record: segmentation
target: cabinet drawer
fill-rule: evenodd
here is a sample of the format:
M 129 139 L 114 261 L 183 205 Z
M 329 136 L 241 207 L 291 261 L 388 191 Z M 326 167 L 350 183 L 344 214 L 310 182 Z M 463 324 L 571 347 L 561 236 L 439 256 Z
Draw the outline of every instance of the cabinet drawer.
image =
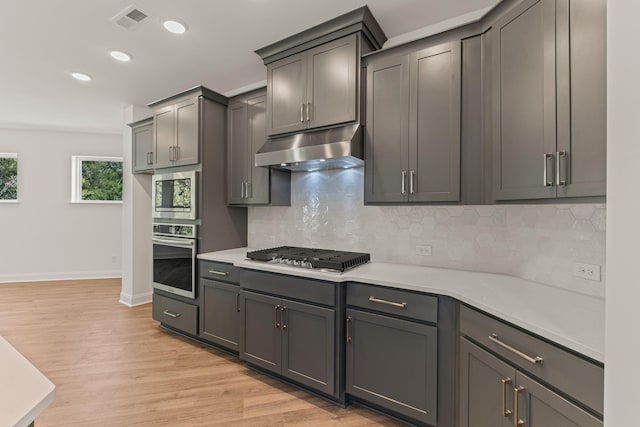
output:
M 424 321 L 428 322 L 437 323 L 438 313 L 438 301 L 437 297 L 396 289 L 357 283 L 349 283 L 347 287 L 347 304 L 350 306 L 360 307 L 381 312 Z
M 333 282 L 329 282 L 313 279 L 278 274 L 254 270 L 245 269 L 241 269 L 241 281 L 240 285 L 243 289 L 281 296 L 285 296 L 291 299 L 304 301 L 334 307 L 336 300 L 336 291 L 337 285 Z
M 500 321 L 465 306 L 461 306 L 460 313 L 460 332 L 490 350 L 518 368 L 531 374 L 556 388 L 601 414 L 603 413 L 604 384 L 604 371 L 602 366 L 588 361 L 572 353 Z M 535 363 L 532 359 L 537 357 L 542 358 L 541 363 Z
M 211 279 L 218 281 L 222 281 L 235 283 L 239 283 L 238 268 L 231 264 L 212 261 L 204 260 L 199 260 L 199 277 Z
M 158 294 L 154 294 L 152 305 L 152 317 L 163 324 L 180 330 L 193 335 L 197 335 L 197 306 L 178 301 Z

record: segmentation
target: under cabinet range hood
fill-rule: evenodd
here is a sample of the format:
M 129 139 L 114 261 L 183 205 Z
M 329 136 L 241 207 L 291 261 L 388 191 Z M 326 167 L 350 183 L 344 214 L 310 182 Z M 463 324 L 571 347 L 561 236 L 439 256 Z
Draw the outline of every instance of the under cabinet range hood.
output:
M 255 155 L 255 166 L 267 166 L 294 171 L 311 171 L 323 169 L 349 168 L 363 166 L 363 130 L 361 125 L 357 124 L 343 126 L 322 130 L 312 131 L 286 136 L 273 137 L 268 139 Z

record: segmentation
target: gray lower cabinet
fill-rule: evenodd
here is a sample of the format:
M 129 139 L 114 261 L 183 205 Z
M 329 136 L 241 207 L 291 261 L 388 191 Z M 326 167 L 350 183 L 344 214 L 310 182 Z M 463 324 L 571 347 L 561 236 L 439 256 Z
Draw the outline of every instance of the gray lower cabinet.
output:
M 493 24 L 489 37 L 491 60 L 486 63 L 491 69 L 493 168 L 493 199 L 498 200 L 537 199 L 561 197 L 600 196 L 606 194 L 606 23 L 605 0 L 524 0 Z
M 359 73 L 359 60 L 358 35 L 352 34 L 267 64 L 267 135 L 273 135 L 355 121 L 357 117 Z
M 460 427 L 533 426 L 570 426 L 593 427 L 602 426 L 604 394 L 604 371 L 602 365 L 584 358 L 476 310 L 462 305 L 460 310 L 459 381 L 459 411 Z
M 228 108 L 227 121 L 227 204 L 232 205 L 290 205 L 290 172 L 263 167 L 255 167 L 255 153 L 266 142 L 266 90 L 259 90 L 244 95 L 240 95 L 230 100 Z
M 437 425 L 437 327 L 353 309 L 346 309 L 347 340 L 346 353 L 346 393 L 415 420 L 432 425 Z
M 564 426 L 599 427 L 603 425 L 602 421 L 522 372 L 462 337 L 460 345 L 460 427 L 509 427 L 513 425 L 535 427 L 560 427 Z
M 460 138 L 461 116 L 461 44 L 459 40 L 423 49 L 409 54 L 369 59 L 367 65 L 367 123 L 365 141 L 365 203 L 406 202 L 439 202 L 460 200 Z
M 240 345 L 240 358 L 249 363 L 283 376 L 303 385 L 331 396 L 337 396 L 335 380 L 335 310 L 253 292 L 241 291 L 241 322 L 244 333 Z
M 175 329 L 189 334 L 195 336 L 198 332 L 198 306 L 167 296 L 162 295 L 155 291 L 153 295 L 152 308 L 152 318 L 160 323 Z
M 154 150 L 153 127 L 153 118 L 147 119 L 130 124 L 132 128 L 132 173 L 148 173 L 153 170 L 154 164 Z
M 240 332 L 240 298 L 239 285 L 206 279 L 200 278 L 199 298 L 201 303 L 200 318 L 200 330 L 199 337 L 231 350 L 238 351 Z

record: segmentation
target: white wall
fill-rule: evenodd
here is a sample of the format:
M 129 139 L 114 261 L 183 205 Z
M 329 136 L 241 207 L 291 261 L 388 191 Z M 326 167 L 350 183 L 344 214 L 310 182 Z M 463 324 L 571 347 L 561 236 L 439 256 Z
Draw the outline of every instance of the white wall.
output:
M 369 252 L 376 261 L 423 265 L 507 274 L 602 298 L 605 291 L 604 274 L 601 283 L 572 276 L 574 261 L 601 265 L 604 273 L 605 249 L 605 224 L 606 212 L 604 204 L 593 204 L 469 206 L 363 206 L 364 179 L 363 168 L 357 168 L 292 174 L 292 207 L 261 207 L 249 208 L 248 242 L 251 247 L 262 248 L 283 245 L 290 245 Z M 432 250 L 432 256 L 416 256 L 416 247 L 420 245 L 430 245 Z
M 44 130 L 0 129 L 0 152 L 18 152 L 18 204 L 0 204 L 0 282 L 105 277 L 119 277 L 121 273 L 121 204 L 70 204 L 71 155 L 89 155 L 122 156 L 122 135 L 99 134 Z
M 145 107 L 130 105 L 124 110 L 124 117 L 122 147 L 124 163 L 122 219 L 122 288 L 120 296 L 120 303 L 129 306 L 133 306 L 150 302 L 152 295 L 152 254 L 151 231 L 152 223 L 151 200 L 151 174 L 131 174 L 132 152 L 132 141 L 131 128 L 126 124 L 151 116 L 150 110 Z
M 637 81 L 640 74 L 640 58 L 637 53 L 637 20 L 640 15 L 640 3 L 636 0 L 616 0 L 607 2 L 608 26 L 607 40 L 608 58 L 608 176 L 607 261 L 609 276 L 606 294 L 605 351 L 605 426 L 611 427 L 639 426 L 637 405 L 640 400 L 640 370 L 637 363 L 640 352 L 640 336 L 637 329 L 640 324 L 640 281 L 638 270 L 640 263 L 640 252 L 638 248 L 640 240 L 640 167 L 640 86 Z

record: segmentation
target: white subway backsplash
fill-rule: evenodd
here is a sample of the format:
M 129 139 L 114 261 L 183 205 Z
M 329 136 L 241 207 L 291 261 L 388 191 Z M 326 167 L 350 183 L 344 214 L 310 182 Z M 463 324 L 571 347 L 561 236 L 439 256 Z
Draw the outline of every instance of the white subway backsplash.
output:
M 364 177 L 362 168 L 292 173 L 292 207 L 249 207 L 249 220 L 248 243 L 250 247 L 259 248 L 288 245 L 369 252 L 373 261 L 411 264 L 506 274 L 598 297 L 604 297 L 606 208 L 604 203 L 573 204 L 503 205 L 471 206 L 363 206 Z M 603 274 L 601 283 L 573 277 L 573 262 L 601 265 Z M 431 246 L 431 256 L 417 255 L 417 246 Z

